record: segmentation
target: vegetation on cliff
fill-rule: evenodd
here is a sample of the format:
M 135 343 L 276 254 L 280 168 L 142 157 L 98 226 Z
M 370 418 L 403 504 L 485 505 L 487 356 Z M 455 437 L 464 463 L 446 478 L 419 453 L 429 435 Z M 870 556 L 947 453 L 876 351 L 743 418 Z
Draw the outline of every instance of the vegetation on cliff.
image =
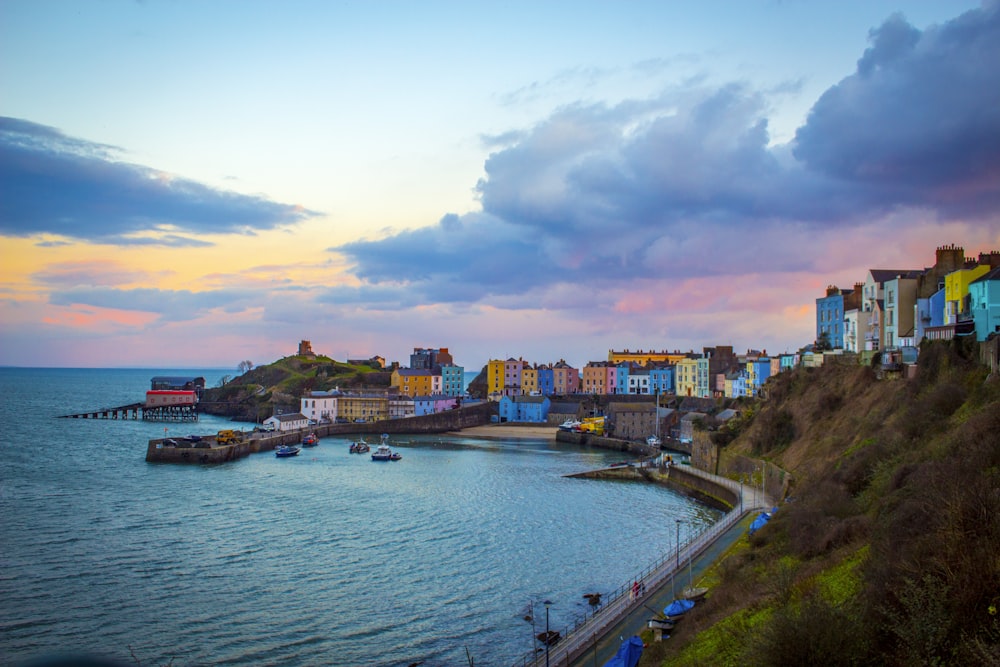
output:
M 870 368 L 843 365 L 799 370 L 770 379 L 768 399 L 755 406 L 735 431 L 721 438 L 724 459 L 745 456 L 766 459 L 790 472 L 795 480 L 789 498 L 765 527 L 739 543 L 713 570 L 712 596 L 679 625 L 670 640 L 649 647 L 640 665 L 1000 665 L 1000 381 L 979 364 L 974 341 L 924 344 L 916 379 L 879 380 Z
M 392 373 L 363 365 L 354 365 L 336 361 L 324 356 L 295 355 L 283 358 L 270 364 L 248 369 L 237 378 L 224 377 L 218 387 L 206 389 L 200 407 L 206 413 L 231 417 L 235 419 L 258 422 L 276 413 L 298 411 L 301 397 L 307 391 L 327 391 L 335 388 L 388 387 Z M 241 366 L 242 371 L 250 365 L 245 361 Z

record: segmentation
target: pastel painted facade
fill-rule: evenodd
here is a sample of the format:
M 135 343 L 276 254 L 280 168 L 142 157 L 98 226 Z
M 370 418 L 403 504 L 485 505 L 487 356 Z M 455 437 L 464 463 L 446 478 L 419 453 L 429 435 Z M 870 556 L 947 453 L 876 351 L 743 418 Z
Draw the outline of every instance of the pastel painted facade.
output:
M 841 350 L 844 346 L 844 297 L 841 290 L 835 286 L 828 286 L 824 297 L 816 299 L 816 328 L 815 339 L 818 343 L 824 336 L 832 348 Z
M 583 368 L 582 379 L 582 389 L 583 393 L 592 394 L 602 394 L 611 393 L 608 391 L 609 379 L 609 373 L 616 374 L 615 366 L 611 366 L 606 362 L 590 362 Z
M 974 281 L 990 271 L 989 265 L 978 265 L 973 267 L 961 269 L 948 274 L 945 278 L 945 311 L 944 316 L 945 324 L 955 324 L 969 311 L 968 304 L 969 285 Z
M 695 396 L 703 398 L 707 398 L 712 397 L 713 393 L 710 384 L 710 358 L 702 356 L 696 359 L 696 369 Z
M 521 389 L 523 394 L 536 394 L 539 392 L 538 387 L 538 372 L 536 367 L 526 366 L 522 369 L 521 376 Z
M 615 374 L 614 385 L 611 393 L 624 394 L 629 394 L 629 376 L 633 362 L 620 362 L 614 366 L 615 370 Z
M 490 359 L 487 364 L 487 394 L 492 401 L 496 397 L 502 396 L 505 388 L 504 381 L 504 375 L 505 361 Z
M 910 276 L 898 276 L 885 282 L 883 287 L 884 297 L 884 349 L 892 349 L 906 345 L 912 346 L 915 333 L 914 328 L 914 317 L 916 306 L 916 298 L 918 279 Z
M 662 365 L 664 366 L 654 367 L 649 370 L 650 393 L 655 394 L 675 394 L 675 366 L 671 365 Z
M 508 358 L 504 363 L 504 387 L 502 391 L 503 395 L 509 396 L 513 396 L 522 394 L 522 371 L 527 364 L 521 359 Z
M 553 368 L 549 365 L 545 365 L 537 367 L 537 385 L 539 393 L 544 396 L 551 396 L 556 393 L 555 386 L 554 373 Z
M 927 331 L 933 327 L 940 327 L 944 325 L 944 315 L 945 291 L 943 287 L 929 297 L 917 300 L 915 320 L 915 343 L 919 344 L 927 335 Z
M 696 396 L 697 386 L 697 360 L 685 357 L 675 364 L 675 374 L 676 394 L 679 396 Z
M 499 403 L 499 417 L 501 421 L 511 422 L 546 423 L 551 403 L 549 397 L 539 396 L 518 395 L 512 397 L 504 396 Z
M 440 393 L 452 396 L 462 396 L 465 392 L 465 378 L 464 367 L 451 364 L 440 365 L 441 380 Z
M 629 372 L 627 379 L 627 386 L 626 393 L 633 395 L 648 395 L 652 392 L 650 391 L 650 369 L 634 369 Z
M 581 392 L 581 375 L 580 370 L 568 365 L 565 361 L 562 360 L 552 365 L 554 389 L 554 394 L 563 395 L 569 395 Z
M 316 391 L 308 393 L 300 399 L 300 413 L 317 422 L 335 422 L 338 415 L 338 398 L 342 395 L 340 391 L 336 390 L 326 392 L 320 392 Z
M 978 341 L 985 341 L 990 334 L 1000 333 L 1000 268 L 995 268 L 973 281 L 969 286 L 969 306 L 975 325 L 976 337 Z
M 426 369 L 397 368 L 393 371 L 390 382 L 392 387 L 397 387 L 401 394 L 412 397 L 420 395 L 429 395 L 434 393 L 435 384 L 433 371 Z M 440 382 L 440 376 L 437 376 L 438 387 Z
M 350 422 L 370 422 L 388 419 L 389 413 L 388 400 L 387 396 L 365 395 L 343 395 L 338 400 L 339 417 Z
M 862 302 L 863 317 L 867 317 L 864 350 L 874 351 L 884 348 L 883 312 L 884 286 L 885 282 L 900 277 L 917 277 L 923 272 L 909 269 L 901 270 L 870 269 L 867 274 L 863 287 Z
M 671 365 L 675 364 L 680 360 L 686 358 L 691 353 L 661 351 L 657 352 L 652 350 L 646 351 L 641 350 L 631 351 L 627 349 L 623 351 L 609 350 L 607 362 L 611 364 L 617 364 L 623 362 L 631 362 L 641 366 L 647 366 L 651 364 L 667 364 Z
M 401 419 L 415 416 L 415 406 L 413 397 L 400 395 L 388 398 L 388 403 L 389 419 Z

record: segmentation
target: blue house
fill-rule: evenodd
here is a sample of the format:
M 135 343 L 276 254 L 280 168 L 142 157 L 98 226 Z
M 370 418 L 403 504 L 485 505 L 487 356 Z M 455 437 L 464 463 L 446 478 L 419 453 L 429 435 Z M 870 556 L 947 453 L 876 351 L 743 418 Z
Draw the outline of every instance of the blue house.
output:
M 649 374 L 650 393 L 654 395 L 659 394 L 675 394 L 675 370 L 673 365 L 663 366 L 663 367 L 650 369 Z
M 969 284 L 969 304 L 975 327 L 977 341 L 985 341 L 988 335 L 992 333 L 1000 333 L 1000 266 L 981 276 Z
M 555 393 L 554 380 L 554 372 L 551 366 L 544 365 L 546 366 L 540 366 L 537 370 L 538 389 L 540 394 L 544 396 L 550 396 Z
M 818 341 L 825 335 L 833 349 L 844 349 L 844 294 L 851 294 L 854 290 L 842 290 L 835 286 L 828 286 L 826 290 L 826 296 L 816 299 L 816 340 Z
M 544 396 L 531 396 L 519 395 L 517 396 L 504 396 L 499 403 L 499 417 L 501 422 L 513 422 L 546 423 L 551 403 L 549 398 Z

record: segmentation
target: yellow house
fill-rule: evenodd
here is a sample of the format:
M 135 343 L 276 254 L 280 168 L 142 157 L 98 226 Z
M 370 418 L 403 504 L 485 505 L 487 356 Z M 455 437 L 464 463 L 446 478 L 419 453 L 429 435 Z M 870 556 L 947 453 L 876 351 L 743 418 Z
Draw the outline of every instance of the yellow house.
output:
M 697 396 L 697 373 L 698 363 L 696 359 L 686 357 L 678 360 L 675 364 L 675 374 L 676 396 Z
M 389 402 L 387 397 L 381 396 L 341 396 L 338 400 L 338 418 L 344 418 L 351 422 L 361 421 L 370 422 L 389 419 Z
M 965 304 L 969 291 L 969 284 L 991 270 L 989 264 L 983 264 L 967 269 L 961 269 L 945 275 L 945 324 L 955 324 L 958 320 L 958 315 L 965 312 Z
M 538 378 L 538 372 L 537 368 L 528 366 L 527 365 L 522 369 L 521 378 L 522 393 L 528 395 L 539 391 Z
M 487 365 L 487 395 L 502 395 L 505 385 L 504 381 L 505 367 L 505 361 L 490 359 Z
M 399 388 L 400 394 L 411 397 L 432 395 L 435 385 L 433 371 L 426 369 L 397 368 L 392 374 L 390 382 L 391 386 Z
M 674 364 L 683 359 L 687 358 L 688 354 L 679 352 L 669 352 L 663 351 L 659 352 L 638 350 L 633 351 L 627 350 L 621 351 L 609 350 L 608 358 L 608 362 L 613 365 L 617 365 L 622 362 L 633 362 L 645 367 L 650 363 L 663 363 Z

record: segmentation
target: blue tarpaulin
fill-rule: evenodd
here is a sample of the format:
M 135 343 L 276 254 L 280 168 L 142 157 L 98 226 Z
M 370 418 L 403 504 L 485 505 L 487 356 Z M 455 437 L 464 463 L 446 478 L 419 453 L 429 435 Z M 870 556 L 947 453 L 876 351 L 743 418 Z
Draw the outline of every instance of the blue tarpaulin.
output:
M 695 605 L 694 601 L 686 599 L 677 599 L 664 608 L 664 614 L 669 617 L 682 615 L 694 607 Z
M 605 663 L 603 667 L 635 667 L 641 657 L 643 650 L 643 643 L 639 636 L 633 636 L 623 642 L 614 657 Z
M 752 534 L 762 527 L 768 522 L 771 517 L 767 512 L 762 512 L 752 523 L 748 531 L 749 534 Z

